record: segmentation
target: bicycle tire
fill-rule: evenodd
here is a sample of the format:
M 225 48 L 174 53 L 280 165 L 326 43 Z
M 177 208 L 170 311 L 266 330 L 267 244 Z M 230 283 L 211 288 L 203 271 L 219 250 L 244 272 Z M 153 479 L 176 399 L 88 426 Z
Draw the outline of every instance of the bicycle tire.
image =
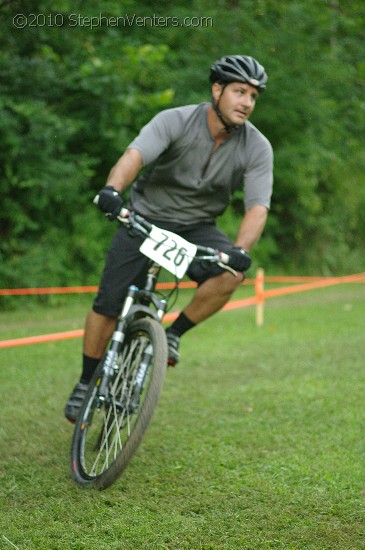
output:
M 119 370 L 114 377 L 109 389 L 109 403 L 100 403 L 97 392 L 103 369 L 103 362 L 100 363 L 92 379 L 75 425 L 71 449 L 71 478 L 82 487 L 92 487 L 102 490 L 114 483 L 127 466 L 141 442 L 144 433 L 153 415 L 163 384 L 167 366 L 167 346 L 165 332 L 160 324 L 156 320 L 146 317 L 132 322 L 127 329 L 125 339 L 118 357 Z M 153 346 L 153 353 L 151 357 L 146 381 L 140 395 L 135 396 L 136 376 L 149 343 Z

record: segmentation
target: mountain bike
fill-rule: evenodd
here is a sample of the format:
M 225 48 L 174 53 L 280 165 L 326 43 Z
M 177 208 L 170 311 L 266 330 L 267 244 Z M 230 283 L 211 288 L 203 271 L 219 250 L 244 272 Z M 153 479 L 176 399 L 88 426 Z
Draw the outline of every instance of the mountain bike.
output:
M 106 488 L 116 481 L 128 464 L 141 442 L 144 433 L 153 415 L 163 384 L 168 362 L 166 333 L 161 324 L 172 294 L 161 298 L 155 288 L 162 267 L 175 275 L 177 288 L 179 279 L 183 277 L 193 259 L 216 264 L 235 273 L 228 265 L 229 256 L 215 249 L 194 245 L 173 232 L 160 229 L 140 216 L 122 207 L 118 220 L 134 233 L 144 237 L 140 251 L 150 259 L 149 267 L 144 288 L 130 286 L 107 351 L 98 366 L 91 381 L 74 428 L 71 451 L 71 478 L 82 487 Z

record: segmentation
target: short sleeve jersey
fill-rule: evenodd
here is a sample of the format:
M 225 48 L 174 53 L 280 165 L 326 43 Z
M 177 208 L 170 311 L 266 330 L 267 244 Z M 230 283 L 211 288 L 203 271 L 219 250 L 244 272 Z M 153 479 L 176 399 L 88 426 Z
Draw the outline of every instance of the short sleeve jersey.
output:
M 243 188 L 245 209 L 249 209 L 255 205 L 263 205 L 269 209 L 273 183 L 273 156 L 271 144 L 256 127 L 248 121 L 213 151 L 215 143 L 208 126 L 208 103 L 197 104 L 165 110 L 158 114 L 144 127 L 136 138 L 128 147 L 139 150 L 142 157 L 143 166 L 147 167 L 146 171 L 133 183 L 131 197 L 132 208 L 144 216 L 154 219 L 178 222 L 184 224 L 203 222 L 211 222 L 225 210 L 234 192 Z

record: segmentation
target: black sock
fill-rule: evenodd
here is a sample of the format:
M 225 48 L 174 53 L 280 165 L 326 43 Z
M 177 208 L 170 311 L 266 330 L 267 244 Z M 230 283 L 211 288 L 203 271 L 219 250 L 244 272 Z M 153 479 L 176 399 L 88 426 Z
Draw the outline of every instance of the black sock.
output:
M 80 378 L 80 382 L 86 384 L 88 384 L 90 381 L 94 372 L 96 369 L 100 361 L 100 359 L 93 358 L 83 354 L 82 359 L 82 373 Z
M 195 326 L 195 322 L 194 324 L 182 311 L 179 316 L 167 330 L 168 331 L 174 332 L 176 334 L 180 337 L 181 336 L 186 332 Z

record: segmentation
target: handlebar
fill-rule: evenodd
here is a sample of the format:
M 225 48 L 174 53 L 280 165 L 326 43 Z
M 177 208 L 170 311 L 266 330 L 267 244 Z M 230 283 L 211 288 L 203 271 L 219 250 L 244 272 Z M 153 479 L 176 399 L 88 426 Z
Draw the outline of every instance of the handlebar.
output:
M 118 221 L 131 227 L 142 236 L 148 237 L 153 227 L 153 225 L 140 215 L 126 208 L 122 207 L 118 216 L 117 217 Z M 197 245 L 197 254 L 194 259 L 201 261 L 207 261 L 216 264 L 224 269 L 230 271 L 233 275 L 237 276 L 237 272 L 228 265 L 230 259 L 228 254 L 213 248 Z M 96 195 L 93 201 L 97 206 L 99 199 L 99 195 Z

